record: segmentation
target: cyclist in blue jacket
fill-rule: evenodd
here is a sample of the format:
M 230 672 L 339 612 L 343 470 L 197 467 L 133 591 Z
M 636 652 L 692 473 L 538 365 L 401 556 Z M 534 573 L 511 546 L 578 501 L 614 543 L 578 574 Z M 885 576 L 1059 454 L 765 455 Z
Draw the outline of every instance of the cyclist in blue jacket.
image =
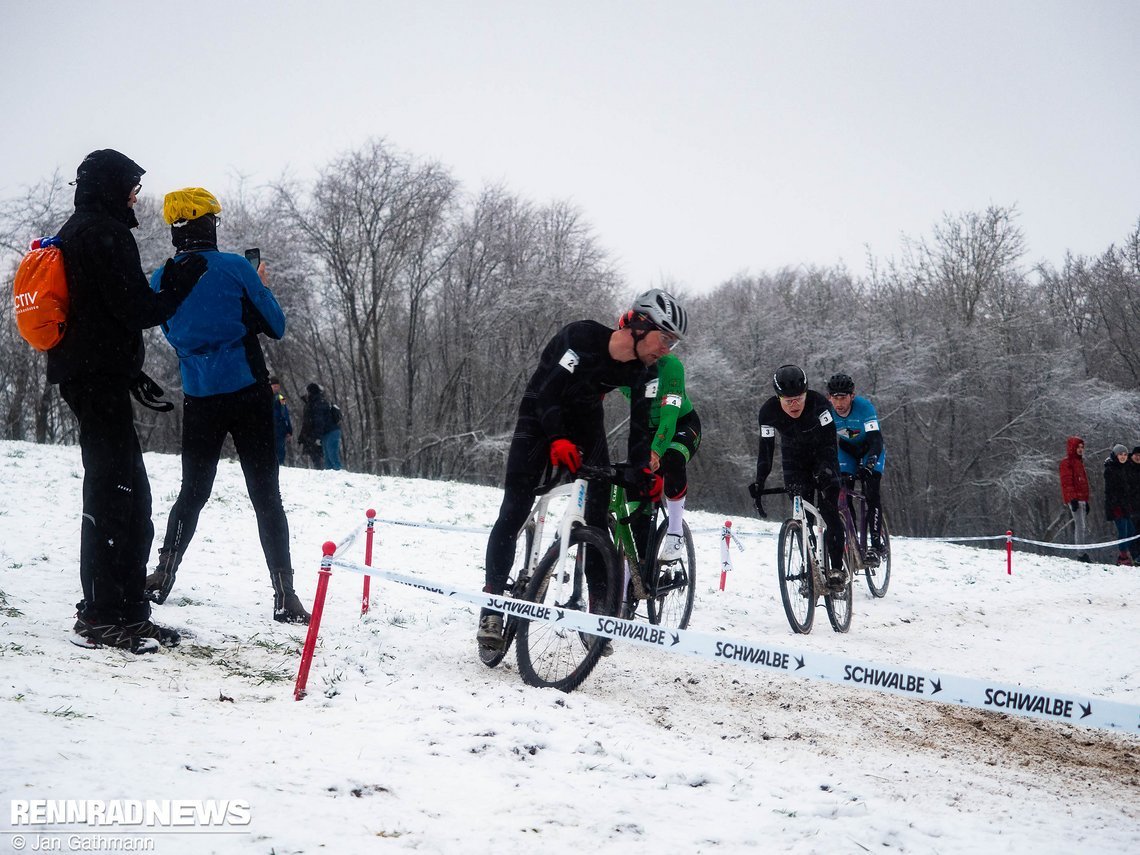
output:
M 164 201 L 164 218 L 171 228 L 177 258 L 190 253 L 205 259 L 208 268 L 192 295 L 163 327 L 167 339 L 177 352 L 184 394 L 182 445 L 182 486 L 171 512 L 156 572 L 147 577 L 147 595 L 157 603 L 164 602 L 174 583 L 175 573 L 193 537 L 201 511 L 209 497 L 225 437 L 231 435 L 244 474 L 274 592 L 274 621 L 307 624 L 310 618 L 294 590 L 287 519 L 281 499 L 273 413 L 274 399 L 258 335 L 280 340 L 285 330 L 285 315 L 263 280 L 266 275 L 264 263 L 256 270 L 243 256 L 217 250 L 216 223 L 221 207 L 215 197 L 202 188 L 187 188 L 167 194 Z M 150 285 L 160 291 L 161 277 L 156 273 Z
M 866 564 L 877 565 L 882 550 L 881 535 L 881 480 L 886 458 L 886 451 L 875 406 L 867 398 L 854 395 L 854 380 L 846 373 L 836 373 L 830 377 L 827 385 L 829 401 L 835 413 L 840 471 L 842 476 L 853 481 L 856 477 L 862 481 L 869 521 L 870 546 L 864 559 Z

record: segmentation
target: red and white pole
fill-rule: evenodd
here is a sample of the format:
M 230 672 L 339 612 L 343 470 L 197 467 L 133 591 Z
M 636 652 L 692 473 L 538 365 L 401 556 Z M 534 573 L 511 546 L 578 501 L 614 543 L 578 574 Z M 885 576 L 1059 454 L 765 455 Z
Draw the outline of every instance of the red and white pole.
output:
M 369 508 L 366 512 L 367 522 L 364 565 L 372 567 L 372 554 L 376 511 Z M 361 610 L 362 616 L 369 612 L 370 604 L 370 576 L 366 575 L 363 578 L 363 586 Z
M 1013 542 L 1012 530 L 1007 530 L 1006 535 L 1007 568 L 1007 575 L 1012 575 L 1012 564 Z
M 730 548 L 732 520 L 726 520 L 722 529 L 721 560 L 721 569 L 719 590 L 724 592 L 726 585 L 726 581 L 727 573 L 732 570 Z
M 297 702 L 305 696 L 308 676 L 319 631 L 319 627 L 331 572 L 331 560 L 336 550 L 336 544 L 330 541 L 324 543 L 322 548 L 323 556 L 318 576 L 317 589 L 294 691 L 294 697 Z

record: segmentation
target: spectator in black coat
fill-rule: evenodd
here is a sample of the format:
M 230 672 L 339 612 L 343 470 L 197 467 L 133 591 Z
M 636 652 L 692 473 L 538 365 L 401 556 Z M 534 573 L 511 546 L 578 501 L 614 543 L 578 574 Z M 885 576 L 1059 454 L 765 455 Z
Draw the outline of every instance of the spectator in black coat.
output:
M 139 225 L 133 211 L 144 170 L 122 153 L 108 149 L 91 152 L 77 168 L 75 210 L 59 233 L 71 300 L 63 340 L 48 353 L 47 374 L 77 418 L 84 471 L 80 566 L 83 600 L 77 604 L 75 643 L 91 647 L 113 646 L 141 653 L 178 643 L 178 633 L 150 622 L 150 604 L 144 595 L 144 581 L 153 535 L 150 488 L 134 423 L 131 395 L 155 409 L 171 409 L 157 400 L 163 393 L 142 371 L 145 353 L 141 331 L 170 319 L 207 267 L 197 256 L 164 266 L 162 292 L 151 291 L 131 230 Z
M 1131 517 L 1132 509 L 1132 489 L 1129 475 L 1128 450 L 1123 444 L 1115 444 L 1104 465 L 1105 503 L 1105 515 L 1107 520 L 1115 524 L 1118 538 L 1129 538 L 1136 533 Z M 1131 543 L 1123 543 L 1119 545 L 1118 564 L 1131 566 L 1133 562 L 1131 556 Z
M 341 433 L 339 408 L 328 401 L 321 386 L 315 382 L 309 384 L 302 399 L 305 403 L 299 440 L 302 448 L 311 460 L 312 468 L 340 470 L 341 466 L 339 449 Z

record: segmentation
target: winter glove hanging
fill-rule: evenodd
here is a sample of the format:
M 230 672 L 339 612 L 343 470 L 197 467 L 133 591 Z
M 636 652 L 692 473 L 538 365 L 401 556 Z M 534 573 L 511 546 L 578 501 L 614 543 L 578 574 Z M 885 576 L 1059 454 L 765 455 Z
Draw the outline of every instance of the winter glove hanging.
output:
M 139 403 L 148 408 L 160 412 L 168 412 L 173 410 L 173 403 L 160 400 L 165 394 L 163 389 L 145 373 L 140 372 L 130 387 L 131 394 Z

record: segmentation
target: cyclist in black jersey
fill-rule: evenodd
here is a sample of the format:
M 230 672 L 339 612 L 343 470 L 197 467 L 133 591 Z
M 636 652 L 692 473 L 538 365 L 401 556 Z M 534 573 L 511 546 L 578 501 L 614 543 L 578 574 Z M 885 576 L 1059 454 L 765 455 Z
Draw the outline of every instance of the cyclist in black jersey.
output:
M 805 372 L 796 365 L 783 365 L 773 375 L 775 394 L 761 405 L 758 416 L 760 435 L 755 482 L 748 487 L 760 517 L 766 517 L 761 494 L 772 468 L 776 434 L 781 435 L 781 453 L 784 484 L 787 489 L 800 495 L 818 507 L 827 527 L 826 544 L 830 560 L 829 586 L 840 591 L 846 583 L 842 560 L 845 544 L 845 531 L 838 505 L 840 487 L 836 429 L 833 415 L 827 397 L 809 388 Z
M 656 288 L 636 298 L 625 326 L 616 330 L 589 319 L 565 325 L 544 348 L 538 366 L 525 388 L 508 456 L 502 504 L 487 545 L 484 592 L 498 595 L 505 590 L 520 530 L 532 506 L 536 489 L 549 465 L 566 467 L 573 474 L 583 463 L 601 467 L 609 464 L 602 397 L 609 391 L 625 386 L 641 390 L 656 377 L 655 363 L 684 337 L 688 316 L 672 296 Z M 660 489 L 660 479 L 649 471 L 650 442 L 648 408 L 651 402 L 642 392 L 631 398 L 631 463 L 645 471 L 645 493 Z M 484 609 L 476 638 L 483 649 L 502 649 L 502 614 Z M 587 524 L 605 528 L 609 491 L 589 490 L 585 510 Z

